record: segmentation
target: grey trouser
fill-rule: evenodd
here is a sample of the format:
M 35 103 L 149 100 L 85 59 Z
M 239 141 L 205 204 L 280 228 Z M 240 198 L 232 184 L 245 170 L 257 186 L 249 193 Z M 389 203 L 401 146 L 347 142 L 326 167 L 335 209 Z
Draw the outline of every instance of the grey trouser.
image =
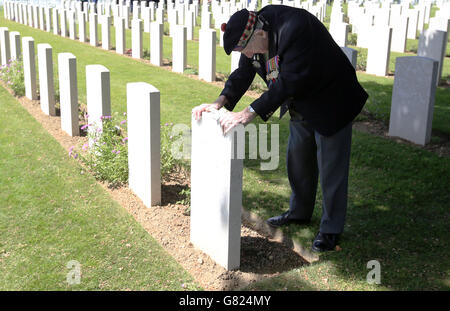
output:
M 321 224 L 319 229 L 323 233 L 331 233 L 338 234 L 342 233 L 345 221 L 347 203 L 348 181 L 352 128 L 351 122 L 344 128 L 332 136 L 328 137 L 320 135 L 304 121 L 292 114 L 290 125 L 290 131 L 287 154 L 287 166 L 288 176 L 292 192 L 290 200 L 290 207 L 289 218 L 298 219 L 310 219 L 313 213 L 319 176 L 323 195 Z

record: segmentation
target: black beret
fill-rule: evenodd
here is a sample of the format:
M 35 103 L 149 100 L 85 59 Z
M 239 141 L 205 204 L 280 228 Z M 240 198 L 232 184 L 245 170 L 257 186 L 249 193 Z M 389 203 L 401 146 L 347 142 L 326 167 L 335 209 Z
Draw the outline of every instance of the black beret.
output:
M 235 48 L 239 41 L 247 25 L 250 12 L 246 9 L 242 9 L 233 14 L 226 25 L 222 25 L 222 31 L 224 31 L 223 40 L 224 45 L 224 49 L 227 55 L 230 55 Z

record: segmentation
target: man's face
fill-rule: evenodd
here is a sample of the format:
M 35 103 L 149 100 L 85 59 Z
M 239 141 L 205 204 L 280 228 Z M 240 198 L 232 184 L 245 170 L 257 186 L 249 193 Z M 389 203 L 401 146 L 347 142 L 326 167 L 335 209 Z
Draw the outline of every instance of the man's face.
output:
M 255 32 L 250 39 L 248 43 L 244 49 L 240 51 L 243 54 L 248 58 L 252 58 L 254 54 L 265 53 L 268 51 L 268 37 L 267 32 L 266 32 L 262 30 L 256 30 Z

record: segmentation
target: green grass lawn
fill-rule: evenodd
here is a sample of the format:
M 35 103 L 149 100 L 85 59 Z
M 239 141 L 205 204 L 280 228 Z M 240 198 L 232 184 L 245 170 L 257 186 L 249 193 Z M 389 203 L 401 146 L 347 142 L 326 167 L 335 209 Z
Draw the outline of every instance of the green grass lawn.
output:
M 191 289 L 198 288 L 189 274 L 136 222 L 133 217 L 107 194 L 94 178 L 82 172 L 82 168 L 42 127 L 4 88 L 0 87 L 0 236 L 0 290 L 182 290 L 182 284 Z M 71 260 L 77 260 L 81 266 L 81 284 L 69 285 L 65 279 L 70 270 L 66 265 Z
M 349 205 L 346 228 L 341 243 L 342 251 L 322 255 L 320 262 L 282 274 L 278 277 L 252 286 L 257 289 L 369 289 L 449 289 L 449 265 L 446 259 L 450 247 L 448 241 L 448 209 L 450 182 L 446 176 L 450 176 L 450 164 L 447 158 L 440 158 L 432 153 L 384 139 L 354 131 L 350 177 Z M 0 17 L 1 24 L 35 39 L 37 43 L 49 43 L 53 47 L 55 64 L 57 53 L 70 51 L 77 56 L 80 100 L 85 102 L 85 66 L 89 64 L 102 64 L 111 70 L 111 87 L 112 111 L 121 113 L 126 111 L 126 82 L 144 81 L 154 85 L 161 91 L 161 121 L 190 124 L 190 110 L 197 104 L 214 101 L 221 90 L 216 86 L 195 80 L 109 52 L 8 21 Z M 259 171 L 260 160 L 246 160 L 244 164 L 243 205 L 263 217 L 269 217 L 288 209 L 289 191 L 284 159 L 289 128 L 287 117 L 280 121 L 274 117 L 268 124 L 280 124 L 280 165 L 276 171 Z M 371 96 L 366 108 L 378 118 L 387 121 L 389 117 L 393 79 L 373 76 L 358 72 L 358 78 Z M 438 88 L 434 113 L 433 132 L 450 134 L 450 119 L 448 111 L 450 104 L 448 89 Z M 320 209 L 321 195 L 319 191 L 311 225 L 303 227 L 293 225 L 285 230 L 308 248 L 317 231 L 321 213 Z M 382 284 L 378 286 L 366 284 L 367 262 L 374 259 L 380 261 L 382 274 Z M 252 102 L 252 98 L 244 97 L 235 109 L 241 109 Z

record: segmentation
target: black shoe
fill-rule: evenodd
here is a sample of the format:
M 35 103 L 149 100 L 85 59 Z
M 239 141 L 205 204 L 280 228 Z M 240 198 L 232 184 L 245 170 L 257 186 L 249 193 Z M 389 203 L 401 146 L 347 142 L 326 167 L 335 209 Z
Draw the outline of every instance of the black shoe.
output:
M 339 234 L 331 234 L 323 233 L 319 232 L 315 238 L 313 243 L 312 246 L 312 250 L 318 252 L 330 251 L 335 250 L 335 248 L 337 244 L 339 236 Z
M 279 227 L 287 225 L 292 223 L 301 224 L 307 224 L 311 221 L 307 220 L 297 219 L 291 219 L 289 216 L 289 210 L 281 215 L 269 218 L 266 222 L 271 226 L 274 227 Z

